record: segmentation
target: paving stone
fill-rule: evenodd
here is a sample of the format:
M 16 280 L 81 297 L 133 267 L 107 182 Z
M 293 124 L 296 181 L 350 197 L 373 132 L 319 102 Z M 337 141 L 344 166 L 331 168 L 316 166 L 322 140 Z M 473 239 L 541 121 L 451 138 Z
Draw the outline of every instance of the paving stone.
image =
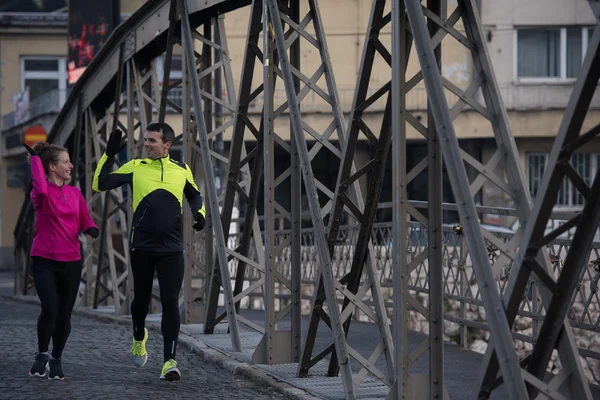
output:
M 162 364 L 162 336 L 156 331 L 151 331 L 147 346 L 149 356 L 147 364 L 139 369 L 132 364 L 129 354 L 131 343 L 131 329 L 122 325 L 106 323 L 74 315 L 72 319 L 72 331 L 63 355 L 64 381 L 51 381 L 45 378 L 31 377 L 27 374 L 37 351 L 36 324 L 40 306 L 0 299 L 0 340 L 3 345 L 1 352 L 2 367 L 0 371 L 0 399 L 127 399 L 131 398 L 154 399 L 221 399 L 226 400 L 283 398 L 281 394 L 228 372 L 214 364 L 202 362 L 202 358 L 180 344 L 177 355 L 178 365 L 182 373 L 182 380 L 177 382 L 159 381 Z

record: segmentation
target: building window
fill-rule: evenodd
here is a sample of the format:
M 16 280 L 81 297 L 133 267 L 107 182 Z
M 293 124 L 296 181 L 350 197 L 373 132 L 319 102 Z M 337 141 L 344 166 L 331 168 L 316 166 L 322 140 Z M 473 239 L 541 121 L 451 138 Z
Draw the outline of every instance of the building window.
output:
M 589 37 L 591 37 L 591 29 L 587 27 L 568 27 L 564 28 L 530 28 L 517 30 L 517 78 L 549 80 L 547 79 L 573 79 L 577 77 L 584 57 Z
M 544 171 L 545 166 L 547 161 L 547 154 L 529 154 L 527 158 L 528 162 L 528 175 L 529 189 L 532 196 L 535 197 L 540 187 Z
M 548 153 L 531 153 L 527 155 L 528 181 L 531 196 L 535 197 L 540 189 L 545 167 L 548 161 Z M 600 166 L 600 154 L 586 153 L 574 153 L 571 158 L 571 164 L 578 173 L 588 185 L 591 185 L 592 178 Z M 581 208 L 585 203 L 585 199 L 568 178 L 564 178 L 559 191 L 556 206 L 563 208 Z
M 29 89 L 29 98 L 31 102 L 42 95 L 51 91 L 57 91 L 59 94 L 58 98 L 61 106 L 66 102 L 67 81 L 67 74 L 66 57 L 28 57 L 21 57 L 21 90 Z

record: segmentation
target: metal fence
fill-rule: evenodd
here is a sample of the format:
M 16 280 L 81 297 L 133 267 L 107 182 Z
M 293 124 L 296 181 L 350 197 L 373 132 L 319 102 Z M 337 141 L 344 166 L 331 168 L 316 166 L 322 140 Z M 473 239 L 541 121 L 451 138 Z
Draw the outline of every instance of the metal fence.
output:
M 489 330 L 482 301 L 464 236 L 451 225 L 445 224 L 443 238 L 444 292 L 445 319 L 450 328 L 445 339 L 465 347 L 476 337 Z M 575 331 L 576 337 L 589 338 L 600 332 L 600 298 L 598 294 L 598 283 L 600 279 L 600 243 L 594 243 L 587 266 L 582 273 L 579 285 L 572 300 L 568 318 Z M 374 223 L 371 239 L 375 253 L 375 264 L 383 291 L 388 316 L 392 316 L 392 223 Z M 540 297 L 536 279 L 531 279 L 521 304 L 518 317 L 513 327 L 513 335 L 516 340 L 530 344 L 534 343 L 545 314 Z M 314 242 L 314 232 L 310 227 L 302 230 L 301 264 L 303 312 L 308 312 L 319 270 L 319 262 Z M 334 277 L 338 280 L 350 272 L 355 246 L 360 226 L 342 226 L 332 259 Z M 427 231 L 418 223 L 412 222 L 408 231 L 407 258 L 409 262 L 419 257 L 422 252 L 427 251 Z M 428 300 L 428 263 L 426 258 L 410 273 L 409 288 L 425 305 Z M 570 239 L 556 239 L 546 247 L 557 278 L 571 243 Z M 290 247 L 275 260 L 277 270 L 285 277 L 291 277 Z M 503 263 L 496 274 L 497 288 L 503 293 L 511 271 L 512 263 Z M 244 308 L 262 308 L 262 294 L 259 289 L 241 303 Z M 579 341 L 580 355 L 600 360 L 600 353 Z M 290 294 L 281 287 L 276 296 L 279 309 L 283 309 L 289 300 Z M 257 281 L 260 277 L 256 269 L 247 269 L 245 286 Z M 491 243 L 488 248 L 490 258 L 493 262 L 502 255 Z M 291 232 L 284 230 L 276 232 L 276 243 L 282 243 Z M 514 234 L 503 231 L 492 233 L 507 242 Z M 230 237 L 228 246 L 234 249 L 242 235 L 237 234 Z M 229 265 L 231 276 L 235 277 L 238 261 L 232 260 Z M 203 252 L 203 241 L 198 241 L 195 246 L 196 252 Z M 567 215 L 558 214 L 555 224 L 567 219 Z M 249 255 L 250 259 L 257 260 L 253 251 Z M 368 293 L 364 303 L 370 305 Z M 201 253 L 196 253 L 196 257 L 203 259 Z

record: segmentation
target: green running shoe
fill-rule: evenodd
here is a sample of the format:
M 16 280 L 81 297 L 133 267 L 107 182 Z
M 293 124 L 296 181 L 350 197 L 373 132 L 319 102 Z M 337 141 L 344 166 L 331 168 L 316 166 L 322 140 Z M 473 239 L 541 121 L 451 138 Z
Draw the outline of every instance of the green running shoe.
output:
M 177 367 L 177 363 L 174 359 L 170 359 L 164 363 L 161 373 L 160 379 L 170 381 L 181 380 L 181 373 Z
M 131 350 L 131 354 L 133 362 L 137 367 L 141 367 L 145 365 L 147 361 L 148 355 L 147 357 L 146 344 L 148 337 L 148 332 L 146 328 L 143 330 L 145 331 L 144 338 L 140 341 L 138 341 L 133 338 L 133 342 Z

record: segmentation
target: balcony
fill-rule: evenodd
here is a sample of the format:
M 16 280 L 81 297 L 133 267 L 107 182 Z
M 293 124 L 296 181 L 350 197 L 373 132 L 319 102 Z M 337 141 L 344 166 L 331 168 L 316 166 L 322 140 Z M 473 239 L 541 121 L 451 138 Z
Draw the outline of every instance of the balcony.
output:
M 65 103 L 68 94 L 68 90 L 60 90 L 56 89 L 45 93 L 39 96 L 29 103 L 29 114 L 26 121 L 16 121 L 14 111 L 2 117 L 2 131 L 6 132 L 17 126 L 34 119 L 47 114 L 60 112 L 61 108 Z
M 501 86 L 500 91 L 503 101 L 507 110 L 521 111 L 534 110 L 565 109 L 569 101 L 574 84 L 574 80 L 572 83 L 550 83 L 528 84 Z M 590 105 L 591 110 L 600 108 L 600 91 L 597 89 Z

